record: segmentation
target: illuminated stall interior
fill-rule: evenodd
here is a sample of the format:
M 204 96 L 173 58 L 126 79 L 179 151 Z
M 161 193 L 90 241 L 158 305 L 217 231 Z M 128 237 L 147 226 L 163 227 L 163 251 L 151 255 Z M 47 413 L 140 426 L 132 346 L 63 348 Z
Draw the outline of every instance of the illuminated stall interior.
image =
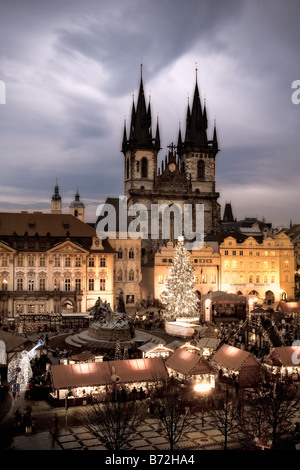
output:
M 173 354 L 167 359 L 166 364 L 167 369 L 170 376 L 174 376 L 180 380 L 189 380 L 196 386 L 199 388 L 215 388 L 215 373 L 213 367 L 204 359 L 199 355 L 194 353 L 183 347 L 175 350 Z
M 154 358 L 148 358 L 85 363 L 52 365 L 51 372 L 53 387 L 53 392 L 50 396 L 57 406 L 65 404 L 66 396 L 69 405 L 84 404 L 94 400 L 101 401 L 111 400 L 115 397 L 121 397 L 126 393 L 126 399 L 146 397 L 157 384 L 167 379 L 168 375 L 163 359 L 159 357 Z

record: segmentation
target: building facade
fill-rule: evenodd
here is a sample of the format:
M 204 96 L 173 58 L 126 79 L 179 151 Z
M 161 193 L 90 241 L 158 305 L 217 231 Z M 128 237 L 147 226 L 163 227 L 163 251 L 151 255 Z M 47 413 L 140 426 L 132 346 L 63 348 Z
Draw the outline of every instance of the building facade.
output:
M 20 314 L 51 313 L 84 313 L 95 304 L 98 297 L 108 302 L 114 310 L 117 306 L 120 293 L 124 295 L 125 306 L 131 307 L 140 301 L 140 240 L 134 240 L 130 247 L 124 246 L 124 258 L 128 249 L 127 270 L 122 281 L 116 277 L 120 269 L 120 260 L 118 256 L 119 245 L 116 241 L 101 240 L 97 235 L 95 228 L 83 222 L 77 217 L 70 214 L 54 213 L 0 213 L 0 314 L 1 318 L 15 317 Z
M 253 237 L 248 237 L 243 241 L 238 242 L 236 238 L 232 236 L 226 237 L 219 247 L 221 263 L 221 273 L 220 280 L 221 290 L 231 293 L 239 294 L 248 296 L 251 295 L 260 299 L 271 303 L 285 300 L 294 299 L 295 279 L 294 247 L 289 237 L 283 233 L 258 241 Z

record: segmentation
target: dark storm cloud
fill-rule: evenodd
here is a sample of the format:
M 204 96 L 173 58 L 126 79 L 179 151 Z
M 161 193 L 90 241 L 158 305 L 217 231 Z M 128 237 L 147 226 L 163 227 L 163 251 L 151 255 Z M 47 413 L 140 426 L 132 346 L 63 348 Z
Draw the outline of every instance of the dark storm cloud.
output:
M 300 212 L 295 202 L 298 197 L 298 178 L 300 167 L 298 152 L 300 141 L 298 129 L 300 108 L 291 103 L 291 82 L 300 78 L 299 35 L 298 21 L 300 8 L 298 0 L 280 1 L 276 0 L 254 1 L 169 0 L 151 1 L 142 0 L 34 1 L 11 1 L 1 3 L 0 32 L 0 78 L 7 84 L 7 104 L 0 107 L 0 154 L 1 164 L 0 187 L 0 207 L 18 210 L 31 204 L 32 209 L 48 210 L 56 175 L 66 204 L 72 199 L 77 186 L 93 217 L 95 205 L 107 196 L 123 193 L 123 160 L 120 152 L 124 114 L 129 116 L 133 89 L 136 97 L 139 81 L 139 63 L 143 57 L 143 74 L 146 93 L 152 95 L 153 122 L 159 113 L 163 148 L 161 157 L 165 156 L 167 144 L 176 140 L 179 120 L 184 123 L 187 93 L 192 96 L 195 81 L 194 68 L 198 61 L 198 79 L 202 100 L 206 92 L 210 130 L 216 115 L 221 152 L 217 158 L 217 186 L 221 193 L 221 202 L 231 200 L 234 210 L 243 217 L 247 210 L 255 212 L 257 206 L 279 223 L 289 222 L 290 217 L 300 219 Z

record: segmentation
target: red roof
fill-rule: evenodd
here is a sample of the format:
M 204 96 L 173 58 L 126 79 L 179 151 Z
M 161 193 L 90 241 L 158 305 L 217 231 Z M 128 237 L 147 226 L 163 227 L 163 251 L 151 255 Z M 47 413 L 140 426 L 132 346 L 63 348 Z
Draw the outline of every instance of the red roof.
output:
M 211 360 L 219 364 L 234 370 L 240 370 L 242 366 L 253 366 L 258 364 L 257 360 L 254 357 L 250 352 L 239 349 L 227 344 L 223 344 L 217 352 L 213 356 Z
M 196 366 L 200 362 L 201 358 L 200 356 L 196 354 L 191 352 L 184 348 L 177 348 L 171 356 L 166 360 L 166 366 L 172 369 L 185 375 L 190 373 Z
M 92 386 L 111 384 L 115 382 L 111 376 L 115 376 L 119 377 L 118 383 L 138 382 L 162 380 L 167 378 L 167 372 L 162 358 L 146 358 L 142 359 L 137 359 L 97 362 L 84 363 L 61 365 L 51 365 L 51 371 L 54 388 L 59 389 L 71 387 Z
M 284 346 L 282 347 L 276 347 L 269 355 L 266 360 L 271 360 L 274 364 L 278 366 L 293 367 L 297 365 L 298 365 L 298 361 L 300 361 L 300 346 Z

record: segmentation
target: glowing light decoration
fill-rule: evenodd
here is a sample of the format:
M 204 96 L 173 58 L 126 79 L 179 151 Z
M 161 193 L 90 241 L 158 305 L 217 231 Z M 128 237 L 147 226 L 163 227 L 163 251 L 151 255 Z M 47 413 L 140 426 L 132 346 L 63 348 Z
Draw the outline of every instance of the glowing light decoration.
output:
M 36 349 L 40 346 L 44 345 L 44 342 L 41 340 L 39 340 L 36 346 L 35 346 L 29 351 L 22 351 L 21 355 L 19 358 L 11 360 L 8 366 L 8 370 L 7 375 L 8 382 L 14 381 L 14 383 L 27 385 L 29 381 L 32 376 L 32 370 L 30 362 L 36 354 Z
M 176 320 L 179 318 L 191 319 L 195 317 L 199 317 L 198 310 L 198 300 L 194 290 L 195 285 L 193 280 L 194 276 L 194 271 L 189 259 L 191 254 L 186 250 L 183 237 L 178 237 L 178 242 L 175 248 L 172 264 L 170 268 L 170 273 L 166 281 L 166 291 L 162 294 L 161 299 L 162 302 L 165 307 L 164 316 L 166 320 Z
M 210 391 L 211 389 L 212 388 L 210 383 L 206 382 L 201 382 L 203 383 L 198 383 L 194 386 L 194 390 L 199 393 L 204 393 Z

